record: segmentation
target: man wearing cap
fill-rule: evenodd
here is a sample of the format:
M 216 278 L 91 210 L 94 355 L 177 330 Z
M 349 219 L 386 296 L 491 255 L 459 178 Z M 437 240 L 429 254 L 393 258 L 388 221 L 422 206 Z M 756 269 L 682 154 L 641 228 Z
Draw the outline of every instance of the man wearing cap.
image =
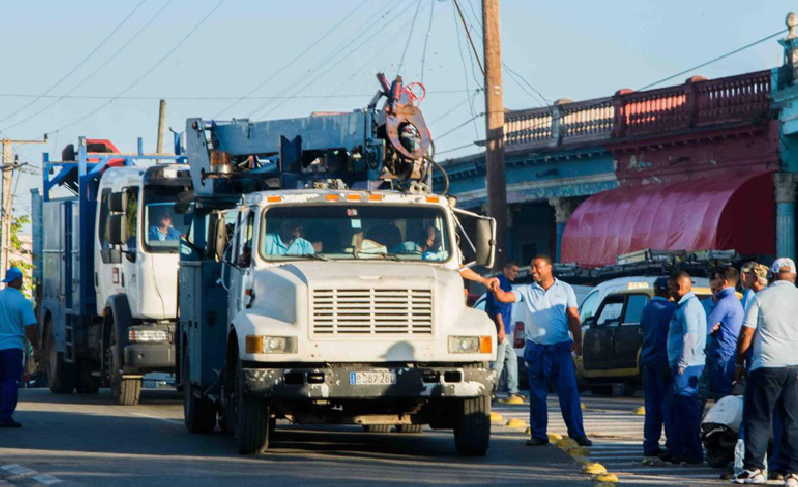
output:
M 23 274 L 17 267 L 10 267 L 7 272 L 5 278 L 2 282 L 6 283 L 6 287 L 0 291 L 0 427 L 21 427 L 12 417 L 17 404 L 19 382 L 22 376 L 23 354 L 26 335 L 35 350 L 38 349 L 38 339 L 37 324 L 32 304 L 21 292 L 23 281 Z
M 795 286 L 796 268 L 794 260 L 783 258 L 775 261 L 771 268 L 775 281 L 766 289 L 755 295 L 745 315 L 738 352 L 738 361 L 742 362 L 749 348 L 753 345 L 753 354 L 744 397 L 743 420 L 745 431 L 745 443 L 744 470 L 735 477 L 735 483 L 765 483 L 764 468 L 764 459 L 770 437 L 772 418 L 775 409 L 782 415 L 784 426 L 782 445 L 783 465 L 785 472 L 785 486 L 798 487 L 798 418 L 795 413 L 798 408 L 798 348 L 798 327 L 795 320 L 798 315 L 798 290 Z
M 669 325 L 676 307 L 675 303 L 669 300 L 668 278 L 660 277 L 654 281 L 654 297 L 643 308 L 641 319 L 641 327 L 643 334 L 643 340 L 640 359 L 645 401 L 645 414 L 643 452 L 644 456 L 643 465 L 655 465 L 659 463 L 658 455 L 666 453 L 660 450 L 659 443 L 663 425 L 664 424 L 668 445 L 673 437 L 670 428 L 670 414 L 668 403 L 670 399 L 669 388 L 671 384 L 667 353 L 667 338 Z

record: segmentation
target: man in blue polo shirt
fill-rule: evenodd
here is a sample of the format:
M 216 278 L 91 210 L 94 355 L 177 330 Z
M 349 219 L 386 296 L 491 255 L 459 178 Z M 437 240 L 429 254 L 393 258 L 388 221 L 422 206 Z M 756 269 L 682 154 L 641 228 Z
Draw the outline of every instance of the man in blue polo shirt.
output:
M 7 285 L 0 293 L 0 427 L 21 427 L 20 423 L 16 422 L 12 417 L 17 405 L 18 387 L 22 375 L 23 353 L 26 335 L 36 350 L 38 348 L 37 331 L 37 323 L 31 302 L 21 292 L 23 281 L 22 271 L 15 267 L 10 267 L 3 282 Z
M 676 308 L 676 304 L 669 300 L 670 292 L 667 277 L 659 277 L 654 282 L 654 296 L 643 309 L 640 321 L 643 337 L 640 361 L 644 392 L 644 401 L 645 411 L 643 448 L 644 454 L 643 464 L 653 466 L 659 463 L 659 455 L 666 453 L 660 450 L 659 442 L 664 424 L 667 439 L 670 444 L 672 437 L 669 404 L 672 394 L 670 394 L 671 380 L 667 354 L 667 338 L 670 322 Z
M 700 425 L 702 413 L 702 402 L 698 396 L 698 385 L 705 363 L 705 350 L 707 332 L 706 313 L 700 301 L 692 291 L 692 280 L 687 272 L 682 271 L 674 275 L 670 281 L 672 293 L 677 301 L 677 307 L 669 327 L 667 347 L 668 358 L 673 380 L 673 397 L 671 401 L 671 428 L 674 437 L 669 443 L 670 450 L 664 459 L 676 463 L 699 464 L 703 462 L 703 451 L 700 439 Z
M 591 446 L 592 442 L 587 437 L 584 430 L 579 391 L 577 386 L 574 363 L 570 352 L 580 356 L 582 351 L 581 328 L 578 305 L 571 285 L 554 278 L 551 258 L 545 255 L 538 255 L 531 261 L 530 272 L 535 282 L 506 293 L 496 284 L 491 287 L 498 301 L 526 306 L 530 314 L 530 319 L 525 328 L 526 344 L 524 358 L 527 364 L 531 399 L 530 406 L 531 439 L 526 442 L 528 446 L 548 445 L 546 398 L 549 384 L 553 382 L 556 386 L 562 415 L 570 437 L 583 446 Z
M 499 302 L 492 293 L 488 292 L 485 301 L 485 310 L 488 315 L 495 323 L 497 327 L 497 340 L 498 344 L 497 359 L 495 363 L 496 377 L 496 391 L 498 391 L 501 380 L 502 372 L 506 370 L 507 391 L 510 399 L 518 395 L 517 360 L 513 344 L 512 304 Z M 517 265 L 513 262 L 507 262 L 503 268 L 503 273 L 498 275 L 499 287 L 506 292 L 512 291 L 512 282 L 517 276 L 519 270 Z
M 712 278 L 714 286 L 719 289 L 716 294 L 717 301 L 710 313 L 707 320 L 709 334 L 706 361 L 706 370 L 709 381 L 710 397 L 716 400 L 731 393 L 735 372 L 735 357 L 738 337 L 743 321 L 743 307 L 736 295 L 736 285 L 738 281 L 738 271 L 733 267 L 725 267 L 714 272 Z

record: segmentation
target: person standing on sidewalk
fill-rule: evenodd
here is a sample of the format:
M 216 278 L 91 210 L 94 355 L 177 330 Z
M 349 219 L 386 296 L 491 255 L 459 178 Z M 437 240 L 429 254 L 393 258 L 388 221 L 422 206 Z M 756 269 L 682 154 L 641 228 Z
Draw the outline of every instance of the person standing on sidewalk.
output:
M 547 427 L 547 408 L 546 399 L 549 384 L 555 384 L 563 417 L 569 436 L 582 446 L 592 446 L 584 430 L 579 391 L 577 385 L 574 362 L 571 353 L 581 356 L 582 348 L 580 315 L 574 292 L 570 285 L 554 277 L 551 258 L 546 255 L 538 255 L 531 261 L 530 272 L 535 282 L 529 285 L 521 286 L 510 292 L 505 292 L 496 284 L 490 286 L 498 301 L 508 303 L 514 302 L 527 307 L 531 317 L 525 328 L 526 341 L 524 358 L 527 365 L 530 391 L 530 412 L 531 438 L 526 445 L 537 446 L 548 444 Z
M 26 335 L 35 350 L 38 350 L 38 327 L 32 304 L 20 291 L 23 284 L 23 274 L 17 267 L 9 268 L 3 281 L 7 285 L 0 293 L 0 427 L 18 427 L 22 425 L 15 421 L 12 416 L 17 406 L 18 388 L 22 375 L 23 353 Z
M 738 271 L 732 267 L 725 267 L 714 272 L 712 276 L 714 287 L 718 289 L 716 294 L 717 300 L 708 317 L 708 323 L 709 342 L 707 347 L 706 366 L 709 383 L 709 397 L 715 399 L 731 394 L 735 373 L 737 342 L 743 319 L 743 307 L 736 295 L 736 287 L 738 280 Z
M 672 437 L 669 406 L 671 381 L 667 352 L 667 339 L 670 322 L 677 305 L 669 300 L 670 292 L 667 278 L 661 277 L 654 280 L 654 296 L 642 310 L 641 324 L 643 339 L 640 360 L 644 394 L 645 422 L 644 420 L 643 464 L 652 466 L 659 463 L 659 456 L 667 452 L 660 451 L 659 442 L 663 425 L 669 445 Z
M 702 402 L 698 396 L 699 378 L 703 371 L 705 360 L 705 350 L 707 332 L 706 313 L 700 301 L 692 291 L 691 275 L 683 271 L 675 274 L 670 281 L 672 294 L 677 301 L 677 307 L 669 326 L 667 350 L 672 377 L 671 428 L 674 437 L 670 444 L 670 451 L 661 459 L 675 463 L 699 464 L 703 462 L 703 451 L 700 438 L 700 425 L 702 414 Z
M 798 327 L 795 322 L 798 315 L 798 290 L 795 286 L 796 266 L 790 258 L 776 259 L 771 268 L 775 280 L 769 287 L 754 296 L 746 313 L 738 350 L 738 362 L 742 363 L 749 348 L 753 345 L 753 354 L 744 397 L 743 423 L 745 431 L 745 443 L 744 470 L 735 477 L 734 483 L 766 484 L 764 459 L 769 441 L 774 410 L 778 411 L 783 419 L 782 460 L 786 473 L 784 486 L 798 487 L 798 398 Z
M 497 327 L 497 359 L 494 365 L 496 372 L 496 391 L 498 391 L 501 380 L 502 372 L 506 370 L 506 377 L 508 400 L 512 400 L 519 395 L 518 386 L 518 380 L 517 359 L 513 345 L 512 303 L 503 303 L 498 301 L 492 292 L 486 294 L 485 310 L 488 315 L 495 323 Z M 497 276 L 500 288 L 506 292 L 512 291 L 512 282 L 516 279 L 519 269 L 515 262 L 507 262 L 503 268 L 503 273 Z

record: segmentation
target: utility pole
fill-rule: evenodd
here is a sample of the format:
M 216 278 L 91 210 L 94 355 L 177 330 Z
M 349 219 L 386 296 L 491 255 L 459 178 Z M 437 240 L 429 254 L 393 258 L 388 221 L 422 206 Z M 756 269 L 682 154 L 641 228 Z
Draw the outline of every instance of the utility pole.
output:
M 157 140 L 155 153 L 160 154 L 164 153 L 164 136 L 166 121 L 166 103 L 164 99 L 161 99 L 159 103 L 158 131 L 156 140 Z
M 0 250 L 0 269 L 4 275 L 8 267 L 8 257 L 11 244 L 10 231 L 13 214 L 13 191 L 12 184 L 15 171 L 19 166 L 14 159 L 13 148 L 16 145 L 43 144 L 47 142 L 46 135 L 44 139 L 38 140 L 0 139 L 0 144 L 2 147 L 2 179 L 2 198 L 0 212 L 0 243 L 2 247 Z
M 501 50 L 499 19 L 500 12 L 499 0 L 482 0 L 483 28 L 483 57 L 485 65 L 484 83 L 486 136 L 485 150 L 486 166 L 486 189 L 488 209 L 488 215 L 496 219 L 497 226 L 497 247 L 496 269 L 500 269 L 506 259 L 506 240 L 507 204 L 504 153 L 504 115 Z

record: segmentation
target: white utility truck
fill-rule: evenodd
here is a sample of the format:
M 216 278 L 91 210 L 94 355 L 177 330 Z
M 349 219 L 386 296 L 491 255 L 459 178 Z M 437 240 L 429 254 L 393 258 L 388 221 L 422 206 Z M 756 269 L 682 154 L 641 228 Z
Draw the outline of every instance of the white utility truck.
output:
M 457 452 L 469 455 L 484 455 L 489 443 L 491 395 L 495 375 L 488 365 L 496 356 L 496 328 L 483 312 L 466 306 L 461 270 L 469 264 L 492 265 L 495 221 L 454 208 L 454 198 L 431 192 L 433 167 L 428 128 L 399 77 L 391 85 L 380 75 L 382 89 L 365 109 L 313 115 L 307 118 L 261 122 L 187 120 L 187 153 L 195 196 L 186 208 L 193 222 L 181 253 L 180 284 L 180 358 L 186 426 L 193 433 L 208 433 L 217 426 L 236 435 L 240 453 L 260 452 L 268 448 L 278 417 L 297 423 L 359 424 L 371 432 L 420 432 L 422 425 L 453 429 Z M 377 109 L 382 96 L 388 100 Z
M 103 384 L 110 385 L 119 405 L 138 404 L 142 375 L 151 372 L 175 372 L 174 336 L 177 313 L 177 279 L 180 237 L 185 230 L 185 215 L 175 213 L 174 208 L 180 194 L 190 190 L 191 181 L 187 166 L 179 164 L 175 155 L 146 155 L 140 150 L 135 154 L 121 154 L 108 140 L 80 138 L 77 153 L 70 144 L 63 154 L 62 161 L 51 161 L 45 154 L 42 193 L 32 190 L 36 301 L 44 350 L 43 364 L 51 391 L 61 393 L 93 393 Z

